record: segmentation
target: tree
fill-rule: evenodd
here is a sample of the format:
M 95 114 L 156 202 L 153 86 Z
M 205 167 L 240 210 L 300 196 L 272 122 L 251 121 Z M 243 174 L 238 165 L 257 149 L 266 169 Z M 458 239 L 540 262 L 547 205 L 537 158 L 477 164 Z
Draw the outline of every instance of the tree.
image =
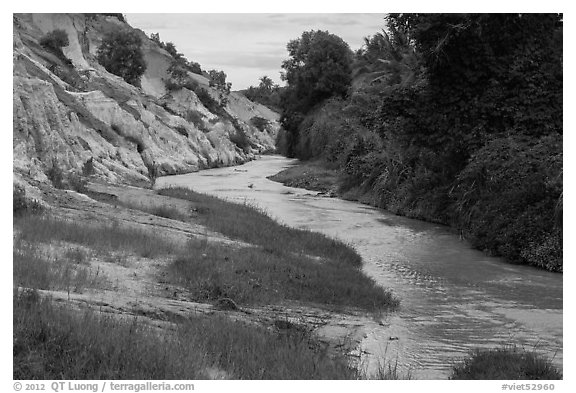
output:
M 140 79 L 146 69 L 146 65 L 141 47 L 142 41 L 136 32 L 127 30 L 118 30 L 111 32 L 104 36 L 102 43 L 98 49 L 97 54 L 98 61 L 110 72 L 121 77 L 127 82 L 135 86 L 140 86 Z
M 282 115 L 280 120 L 286 133 L 285 138 L 285 149 L 288 156 L 295 155 L 299 137 L 299 128 L 305 114 L 309 113 L 314 107 L 330 97 L 346 97 L 351 83 L 351 67 L 353 54 L 348 45 L 341 38 L 326 31 L 311 31 L 303 32 L 300 38 L 290 41 L 287 46 L 290 57 L 281 64 L 285 71 L 281 78 L 287 82 L 287 87 L 283 92 L 281 98 Z
M 266 91 L 270 91 L 273 89 L 274 85 L 272 79 L 267 76 L 262 76 L 260 79 L 259 89 Z
M 281 77 L 288 83 L 288 88 L 294 91 L 297 102 L 290 103 L 296 105 L 296 109 L 304 113 L 308 112 L 313 106 L 330 97 L 335 96 L 345 97 L 351 82 L 351 67 L 353 54 L 347 43 L 337 36 L 326 31 L 315 30 L 302 33 L 301 38 L 290 41 L 287 46 L 290 57 L 281 64 L 285 71 Z
M 214 88 L 218 91 L 219 95 L 220 105 L 224 107 L 227 103 L 227 97 L 230 93 L 232 84 L 226 81 L 227 74 L 223 71 L 211 70 L 209 72 L 209 86 Z
M 64 58 L 62 47 L 69 46 L 69 41 L 67 33 L 63 30 L 57 29 L 48 33 L 42 37 L 40 41 L 40 45 L 58 55 L 59 57 Z
M 151 33 L 150 39 L 154 42 L 161 46 L 163 46 L 163 42 L 160 39 L 159 33 Z

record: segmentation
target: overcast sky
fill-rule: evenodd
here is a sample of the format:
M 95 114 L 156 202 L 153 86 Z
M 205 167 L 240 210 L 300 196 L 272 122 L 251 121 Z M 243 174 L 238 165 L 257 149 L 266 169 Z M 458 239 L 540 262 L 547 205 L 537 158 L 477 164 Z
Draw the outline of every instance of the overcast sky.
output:
M 310 30 L 325 30 L 342 37 L 354 51 L 362 45 L 363 37 L 374 34 L 384 27 L 384 14 L 211 14 L 137 14 L 127 13 L 126 17 L 131 26 L 141 29 L 147 33 L 159 33 L 161 41 L 174 43 L 179 51 L 185 55 L 188 60 L 199 62 L 204 70 L 217 69 L 225 71 L 234 90 L 243 89 L 251 85 L 257 85 L 260 77 L 266 74 L 276 82 L 280 83 L 281 61 L 287 58 L 286 44 L 290 40 L 301 37 L 302 32 Z

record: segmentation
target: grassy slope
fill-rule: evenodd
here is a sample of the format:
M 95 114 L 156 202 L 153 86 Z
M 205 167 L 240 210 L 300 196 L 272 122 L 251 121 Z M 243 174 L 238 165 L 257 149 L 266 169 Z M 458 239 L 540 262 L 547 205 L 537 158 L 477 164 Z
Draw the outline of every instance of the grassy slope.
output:
M 28 291 L 15 294 L 13 323 L 14 327 L 14 379 L 209 379 L 211 370 L 219 370 L 226 378 L 243 379 L 328 379 L 357 378 L 357 371 L 350 367 L 344 356 L 329 357 L 323 352 L 311 347 L 308 337 L 299 333 L 279 335 L 262 328 L 232 321 L 223 317 L 191 317 L 188 321 L 181 323 L 173 334 L 159 334 L 135 319 L 119 319 L 89 311 L 76 313 L 54 305 L 48 300 L 40 300 L 36 294 Z
M 191 201 L 198 221 L 216 231 L 257 246 L 238 250 L 224 249 L 220 246 L 205 246 L 198 244 L 191 248 L 189 254 L 176 259 L 172 267 L 173 277 L 206 299 L 229 297 L 236 301 L 261 304 L 292 300 L 317 303 L 333 307 L 343 306 L 356 307 L 371 311 L 394 309 L 398 306 L 398 300 L 361 272 L 361 257 L 349 246 L 321 234 L 305 230 L 290 228 L 276 222 L 264 213 L 250 206 L 236 204 L 181 188 L 161 189 L 160 194 Z

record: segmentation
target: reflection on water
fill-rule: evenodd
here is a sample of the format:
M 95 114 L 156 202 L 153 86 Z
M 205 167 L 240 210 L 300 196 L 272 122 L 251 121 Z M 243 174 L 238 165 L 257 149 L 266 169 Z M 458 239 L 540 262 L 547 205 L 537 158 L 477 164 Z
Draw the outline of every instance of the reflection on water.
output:
M 223 168 L 158 179 L 157 186 L 180 185 L 238 202 L 253 203 L 263 208 L 276 219 L 294 227 L 306 228 L 339 238 L 355 247 L 365 260 L 364 271 L 380 284 L 392 290 L 401 300 L 401 309 L 366 327 L 368 335 L 361 346 L 369 355 L 369 367 L 376 367 L 375 357 L 397 361 L 401 371 L 411 370 L 412 378 L 436 379 L 448 377 L 453 360 L 466 356 L 470 349 L 477 347 L 487 348 L 514 342 L 529 349 L 535 348 L 553 358 L 557 366 L 562 367 L 562 276 L 525 266 L 511 265 L 473 250 L 445 227 L 397 216 L 371 207 L 352 202 L 318 196 L 313 192 L 284 186 L 265 179 L 295 162 L 279 156 L 268 156 L 240 167 Z

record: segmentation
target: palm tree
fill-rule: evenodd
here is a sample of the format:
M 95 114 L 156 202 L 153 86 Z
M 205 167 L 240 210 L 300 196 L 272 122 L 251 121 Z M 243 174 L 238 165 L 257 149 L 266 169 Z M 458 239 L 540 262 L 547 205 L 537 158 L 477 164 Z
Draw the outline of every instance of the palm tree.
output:
M 421 58 L 409 38 L 407 33 L 392 26 L 388 28 L 388 33 L 384 30 L 371 37 L 364 38 L 365 42 L 364 48 L 357 53 L 357 61 L 354 70 L 354 87 L 382 85 L 388 86 L 397 85 L 404 87 L 408 86 L 417 81 L 424 71 Z

